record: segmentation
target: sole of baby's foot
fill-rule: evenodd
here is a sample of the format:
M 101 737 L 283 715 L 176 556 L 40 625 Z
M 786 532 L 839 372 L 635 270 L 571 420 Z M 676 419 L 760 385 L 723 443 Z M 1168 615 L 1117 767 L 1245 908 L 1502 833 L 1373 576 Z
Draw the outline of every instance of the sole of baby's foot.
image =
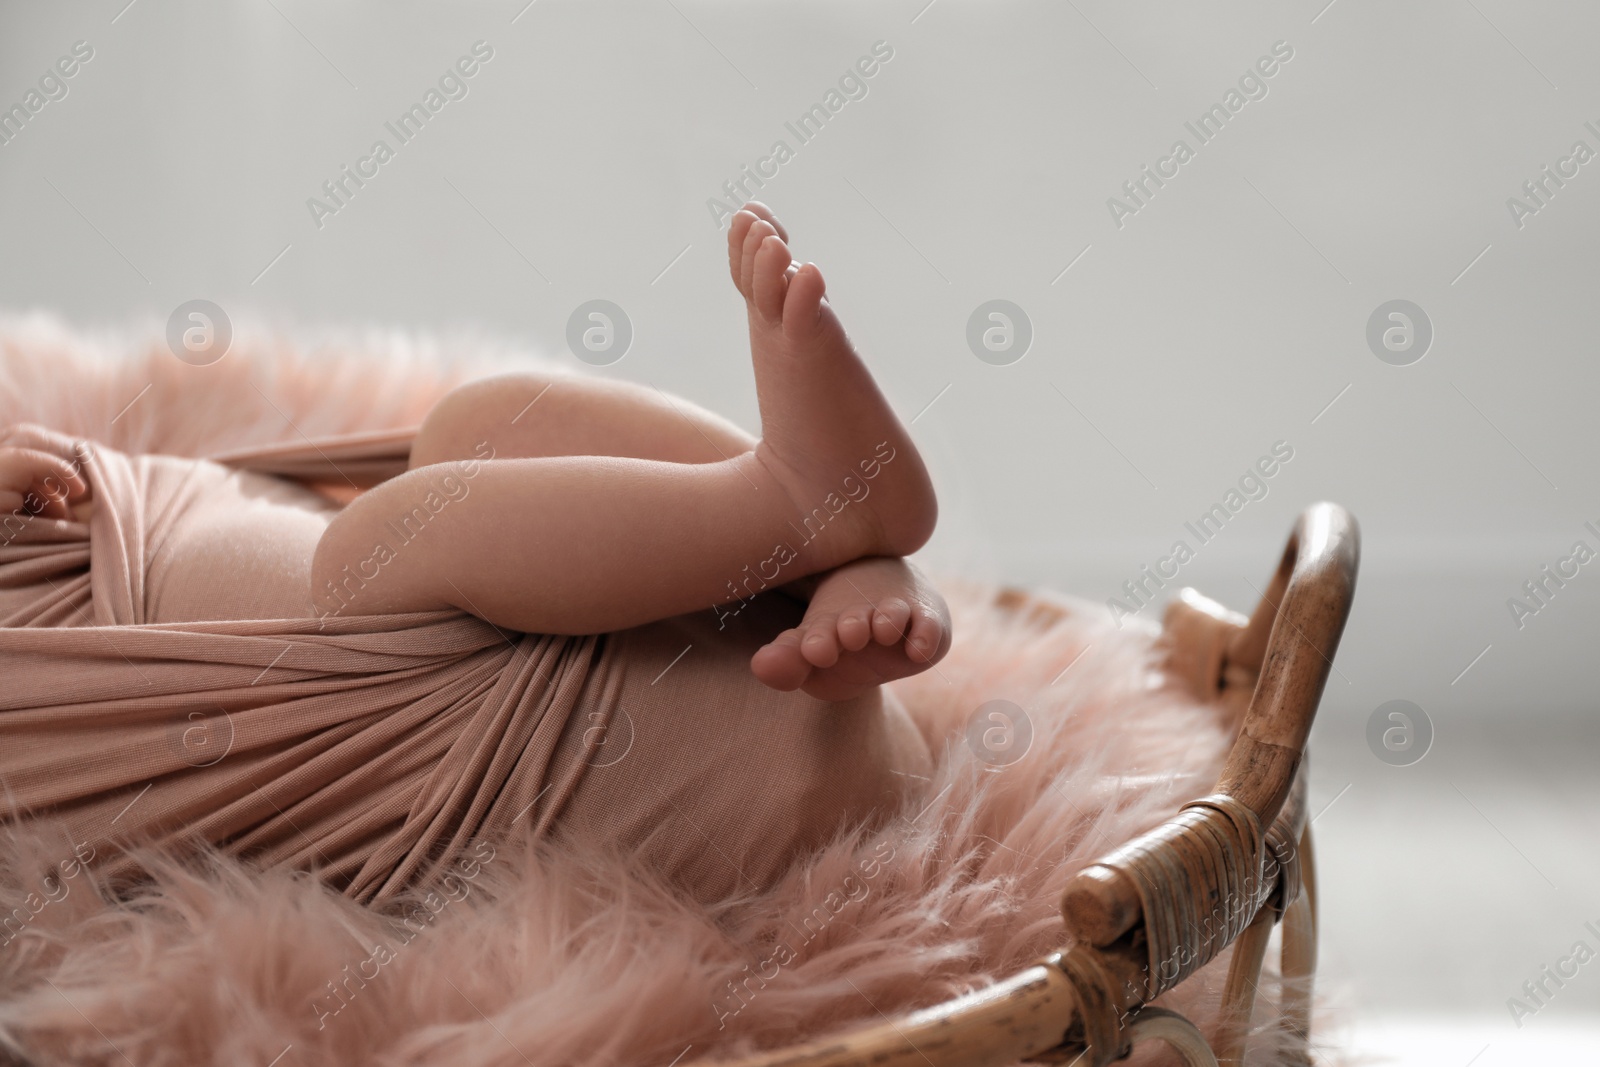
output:
M 879 685 L 925 671 L 939 661 L 949 649 L 951 638 L 950 618 L 944 600 L 922 575 L 902 559 L 881 558 L 856 561 L 823 575 L 799 626 L 785 631 L 754 655 L 751 669 L 764 684 L 783 691 L 801 689 L 815 698 L 832 701 L 847 700 Z
M 754 457 L 782 487 L 795 511 L 794 527 L 817 541 L 815 551 L 825 567 L 862 556 L 903 556 L 920 548 L 932 534 L 938 513 L 932 482 L 911 438 L 878 388 L 826 298 L 826 284 L 816 264 L 795 265 L 782 226 L 765 206 L 753 202 L 734 216 L 729 232 L 730 271 L 746 303 L 762 430 Z M 829 526 L 824 545 L 821 526 Z

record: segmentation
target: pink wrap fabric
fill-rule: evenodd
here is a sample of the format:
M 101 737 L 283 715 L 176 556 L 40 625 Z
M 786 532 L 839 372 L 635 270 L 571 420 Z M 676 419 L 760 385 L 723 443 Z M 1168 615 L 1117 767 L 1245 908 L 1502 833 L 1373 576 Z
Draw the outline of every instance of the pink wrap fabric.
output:
M 439 876 L 473 840 L 528 834 L 626 850 L 703 900 L 768 887 L 796 857 L 849 823 L 878 821 L 902 802 L 928 750 L 902 707 L 878 693 L 834 705 L 765 689 L 749 674 L 749 654 L 798 617 L 803 606 L 776 592 L 758 597 L 722 628 L 711 610 L 611 634 L 576 637 L 510 633 L 464 612 L 314 617 L 308 571 L 318 536 L 340 505 L 307 487 L 322 482 L 351 494 L 404 470 L 413 431 L 380 431 L 228 453 L 209 459 L 132 455 L 92 443 L 78 461 L 94 498 L 72 521 L 13 515 L 0 524 L 0 818 L 52 817 L 112 875 L 137 876 L 129 844 L 200 839 L 261 865 L 310 869 L 351 898 L 380 905 Z M 72 460 L 75 442 L 28 423 L 0 429 L 0 443 L 47 447 Z

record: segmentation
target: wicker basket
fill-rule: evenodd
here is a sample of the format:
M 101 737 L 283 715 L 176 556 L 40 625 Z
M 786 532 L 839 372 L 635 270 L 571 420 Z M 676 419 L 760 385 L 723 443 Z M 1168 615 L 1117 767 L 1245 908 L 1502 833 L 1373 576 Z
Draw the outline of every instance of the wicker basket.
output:
M 852 1031 L 727 1062 L 742 1067 L 993 1067 L 1025 1061 L 1105 1067 L 1142 1040 L 1165 1040 L 1192 1067 L 1241 1064 L 1256 987 L 1273 924 L 1282 922 L 1283 1012 L 1302 1062 L 1308 1063 L 1311 985 L 1316 959 L 1316 889 L 1303 767 L 1305 743 L 1350 609 L 1359 561 L 1359 531 L 1353 516 L 1337 505 L 1320 502 L 1300 515 L 1270 587 L 1249 619 L 1186 589 L 1170 604 L 1163 622 L 1169 669 L 1203 697 L 1235 710 L 1239 731 L 1214 792 L 1078 873 L 1062 895 L 1062 948 L 1021 972 L 974 993 Z M 1231 945 L 1236 945 L 1228 973 L 1215 1049 L 1183 1015 L 1147 1005 Z

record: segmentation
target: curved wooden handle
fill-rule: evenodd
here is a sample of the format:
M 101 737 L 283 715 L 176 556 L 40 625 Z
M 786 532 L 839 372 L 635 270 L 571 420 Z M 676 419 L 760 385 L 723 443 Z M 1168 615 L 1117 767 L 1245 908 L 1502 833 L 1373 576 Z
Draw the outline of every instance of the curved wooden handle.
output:
M 1057 966 L 1045 961 L 969 995 L 854 1030 L 726 1061 L 716 1061 L 715 1067 L 1003 1067 L 1059 1047 L 1077 1018 L 1077 998 L 1069 981 Z M 701 1060 L 684 1067 L 707 1067 L 712 1061 Z
M 1215 790 L 1229 795 L 1251 809 L 1264 829 L 1272 824 L 1292 788 L 1309 732 L 1351 607 L 1359 562 L 1359 529 L 1353 516 L 1341 506 L 1324 502 L 1307 508 L 1296 523 L 1274 577 L 1246 628 L 1230 643 L 1228 661 L 1259 670 L 1258 681 L 1239 733 Z M 1125 875 L 1106 866 L 1093 865 L 1078 874 L 1063 893 L 1062 911 L 1068 930 L 1081 940 L 1096 946 L 1111 945 L 1142 920 L 1138 891 Z
M 1230 660 L 1260 669 L 1259 679 L 1238 738 L 1217 787 L 1252 808 L 1264 828 L 1276 818 L 1293 782 L 1352 604 L 1359 562 L 1359 529 L 1353 516 L 1338 504 L 1318 503 L 1303 512 L 1292 534 L 1272 583 L 1229 655 Z

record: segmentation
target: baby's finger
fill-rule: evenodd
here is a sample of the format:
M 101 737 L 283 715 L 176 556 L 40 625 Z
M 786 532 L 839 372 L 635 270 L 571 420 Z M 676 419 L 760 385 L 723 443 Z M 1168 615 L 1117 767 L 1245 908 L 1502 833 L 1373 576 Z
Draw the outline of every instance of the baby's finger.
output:
M 72 454 L 87 455 L 91 446 L 88 441 L 34 424 L 15 424 L 0 435 L 0 447 L 17 447 L 51 451 L 63 455 Z
M 22 509 L 61 518 L 68 514 L 67 502 L 85 497 L 88 492 L 87 485 L 73 465 L 56 455 L 28 448 L 0 448 L 0 489 L 20 496 Z
M 48 500 L 31 491 L 16 491 L 0 488 L 0 514 L 13 519 L 18 516 L 34 516 L 52 519 L 70 518 L 70 512 L 67 506 L 58 501 Z
M 872 626 L 874 638 L 880 645 L 894 645 L 905 639 L 907 626 L 910 620 L 911 608 L 902 598 L 890 597 L 880 601 L 872 616 Z

